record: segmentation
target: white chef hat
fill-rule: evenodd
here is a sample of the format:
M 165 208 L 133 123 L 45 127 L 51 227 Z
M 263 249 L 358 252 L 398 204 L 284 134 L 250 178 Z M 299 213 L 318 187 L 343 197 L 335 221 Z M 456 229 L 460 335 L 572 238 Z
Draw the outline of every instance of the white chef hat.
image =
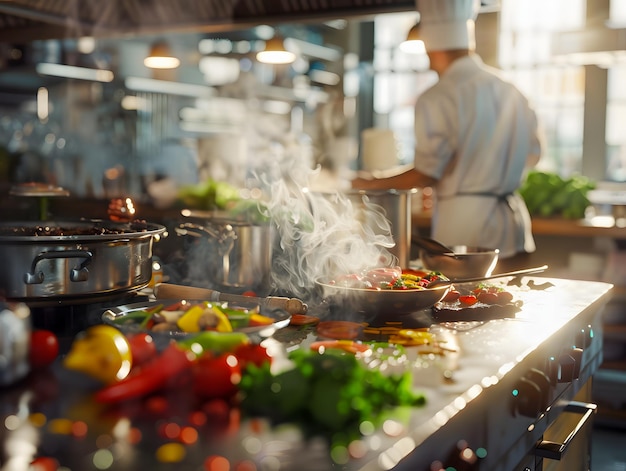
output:
M 480 5 L 480 0 L 416 0 L 416 5 L 420 15 L 420 36 L 427 50 L 475 49 L 475 42 L 474 24 Z

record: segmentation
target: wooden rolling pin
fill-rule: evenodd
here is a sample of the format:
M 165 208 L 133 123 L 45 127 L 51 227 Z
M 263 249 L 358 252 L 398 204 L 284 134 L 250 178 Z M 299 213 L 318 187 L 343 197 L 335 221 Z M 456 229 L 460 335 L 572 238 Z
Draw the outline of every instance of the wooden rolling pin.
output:
M 303 314 L 307 312 L 308 308 L 307 304 L 296 298 L 278 297 L 274 296 L 262 297 L 254 297 L 234 294 L 224 293 L 210 289 L 164 283 L 160 283 L 155 286 L 155 295 L 157 299 L 199 299 L 216 302 L 231 302 L 254 303 L 266 308 L 273 309 L 282 309 L 291 314 Z

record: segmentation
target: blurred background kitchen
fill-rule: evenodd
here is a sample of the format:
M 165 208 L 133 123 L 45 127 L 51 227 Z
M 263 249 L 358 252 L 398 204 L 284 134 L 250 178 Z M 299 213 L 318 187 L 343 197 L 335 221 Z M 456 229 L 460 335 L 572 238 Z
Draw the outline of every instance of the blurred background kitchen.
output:
M 40 218 L 41 199 L 15 195 L 15 187 L 35 181 L 68 191 L 69 196 L 50 198 L 45 209 L 51 218 L 106 218 L 110 198 L 133 197 L 140 218 L 161 223 L 179 220 L 181 208 L 204 209 L 200 203 L 180 197 L 190 188 L 199 189 L 208 182 L 226 183 L 254 195 L 257 171 L 276 159 L 296 161 L 308 168 L 321 168 L 314 185 L 325 189 L 344 188 L 352 172 L 361 169 L 380 169 L 413 161 L 413 105 L 418 95 L 437 80 L 424 53 L 406 52 L 400 46 L 419 17 L 413 0 L 327 1 L 248 1 L 78 0 L 59 2 L 17 0 L 0 2 L 0 213 L 3 221 Z M 606 314 L 605 369 L 596 380 L 597 395 L 611 407 L 607 422 L 626 423 L 626 402 L 617 392 L 626 382 L 626 252 L 626 131 L 626 2 L 618 0 L 484 0 L 477 21 L 477 51 L 486 63 L 502 69 L 532 100 L 544 129 L 547 151 L 538 169 L 565 179 L 581 175 L 593 181 L 596 189 L 583 216 L 574 219 L 546 213 L 534 219 L 538 264 L 549 263 L 552 275 L 614 282 L 618 288 Z M 413 196 L 414 233 L 428 234 L 429 189 L 421 189 Z M 294 61 L 283 64 L 265 64 L 255 56 L 274 40 L 279 37 Z M 179 62 L 169 69 L 148 68 L 143 61 L 158 49 L 168 53 Z

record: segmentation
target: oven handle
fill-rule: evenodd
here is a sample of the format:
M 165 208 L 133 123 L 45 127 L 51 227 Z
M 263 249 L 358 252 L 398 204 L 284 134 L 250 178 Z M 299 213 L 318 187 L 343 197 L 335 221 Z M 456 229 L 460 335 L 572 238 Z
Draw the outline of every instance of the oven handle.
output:
M 581 418 L 574 429 L 570 433 L 562 443 L 541 440 L 537 445 L 534 452 L 537 455 L 548 459 L 557 460 L 561 460 L 564 454 L 578 433 L 583 429 L 587 422 L 597 410 L 597 405 L 592 403 L 588 403 L 573 401 L 565 406 L 563 411 L 582 414 Z

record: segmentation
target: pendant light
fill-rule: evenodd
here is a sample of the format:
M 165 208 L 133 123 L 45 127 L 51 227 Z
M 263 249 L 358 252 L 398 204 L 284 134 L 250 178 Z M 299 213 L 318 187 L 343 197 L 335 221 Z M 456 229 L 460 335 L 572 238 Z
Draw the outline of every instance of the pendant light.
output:
M 400 50 L 405 53 L 410 54 L 424 54 L 426 51 L 424 43 L 420 36 L 419 27 L 420 23 L 419 21 L 413 25 L 409 31 L 406 38 L 399 46 Z
M 163 41 L 157 41 L 151 45 L 149 55 L 144 60 L 144 65 L 149 68 L 156 69 L 172 69 L 177 68 L 180 64 L 180 60 L 173 55 L 167 42 Z
M 283 38 L 277 35 L 266 41 L 265 48 L 261 51 L 257 53 L 256 57 L 259 62 L 270 64 L 288 64 L 294 62 L 297 56 L 292 52 L 285 49 Z

